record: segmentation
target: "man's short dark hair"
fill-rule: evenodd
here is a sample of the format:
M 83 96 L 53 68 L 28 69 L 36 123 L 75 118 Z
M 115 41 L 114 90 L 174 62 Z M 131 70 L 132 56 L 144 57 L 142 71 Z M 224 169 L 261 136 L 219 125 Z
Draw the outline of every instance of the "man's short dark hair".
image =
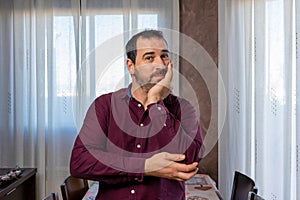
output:
M 140 37 L 149 39 L 150 38 L 156 38 L 164 40 L 164 41 L 167 45 L 167 42 L 163 36 L 163 35 L 162 31 L 154 30 L 145 30 L 141 32 L 140 32 L 135 35 L 127 42 L 126 47 L 126 54 L 128 59 L 130 59 L 135 65 L 136 54 L 137 56 L 137 51 L 136 47 L 137 39 L 140 38 Z

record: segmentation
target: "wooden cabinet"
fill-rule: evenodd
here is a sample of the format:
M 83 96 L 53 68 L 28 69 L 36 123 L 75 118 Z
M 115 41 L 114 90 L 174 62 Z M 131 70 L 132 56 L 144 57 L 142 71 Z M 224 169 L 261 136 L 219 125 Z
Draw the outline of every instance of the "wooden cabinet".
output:
M 36 180 L 36 168 L 22 168 L 23 172 L 18 179 L 14 180 L 14 181 L 7 185 L 0 185 L 0 200 L 35 200 Z M 0 168 L 0 174 L 5 174 L 10 169 L 6 169 Z

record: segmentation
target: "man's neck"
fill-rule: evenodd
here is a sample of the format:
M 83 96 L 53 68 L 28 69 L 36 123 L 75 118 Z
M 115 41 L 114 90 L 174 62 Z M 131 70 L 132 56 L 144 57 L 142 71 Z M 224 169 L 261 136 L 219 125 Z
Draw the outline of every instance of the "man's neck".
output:
M 132 83 L 131 88 L 131 94 L 136 100 L 140 102 L 141 102 L 144 106 L 148 98 L 148 94 L 146 90 L 145 92 L 145 89 L 144 89 L 137 84 Z

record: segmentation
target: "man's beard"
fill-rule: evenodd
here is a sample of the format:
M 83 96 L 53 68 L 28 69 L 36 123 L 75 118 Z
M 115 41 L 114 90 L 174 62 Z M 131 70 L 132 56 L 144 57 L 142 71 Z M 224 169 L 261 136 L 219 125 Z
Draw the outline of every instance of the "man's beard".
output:
M 148 93 L 151 88 L 155 85 L 157 84 L 157 83 L 153 83 L 152 81 L 153 77 L 155 77 L 157 75 L 164 75 L 164 77 L 167 71 L 167 68 L 163 69 L 160 69 L 151 74 L 148 80 L 145 80 L 140 77 L 139 72 L 135 67 L 135 72 L 134 76 L 137 82 L 143 90 L 147 93 Z M 161 80 L 157 81 L 159 82 Z

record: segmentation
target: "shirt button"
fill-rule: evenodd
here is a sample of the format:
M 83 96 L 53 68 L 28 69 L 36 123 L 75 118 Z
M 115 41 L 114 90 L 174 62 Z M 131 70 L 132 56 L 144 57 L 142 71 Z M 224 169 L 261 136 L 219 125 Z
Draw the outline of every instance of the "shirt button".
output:
M 163 125 L 166 126 L 167 126 L 165 122 Z
M 133 179 L 136 181 L 138 181 L 138 178 L 136 177 Z
M 138 107 L 141 107 L 141 104 L 139 102 Z
M 131 191 L 131 194 L 135 194 L 135 190 L 133 188 Z
M 161 108 L 161 107 L 157 107 L 157 108 L 160 112 Z
M 138 144 L 135 146 L 139 149 L 142 147 L 140 146 L 142 145 Z
M 145 125 L 142 123 L 139 125 L 142 127 Z

